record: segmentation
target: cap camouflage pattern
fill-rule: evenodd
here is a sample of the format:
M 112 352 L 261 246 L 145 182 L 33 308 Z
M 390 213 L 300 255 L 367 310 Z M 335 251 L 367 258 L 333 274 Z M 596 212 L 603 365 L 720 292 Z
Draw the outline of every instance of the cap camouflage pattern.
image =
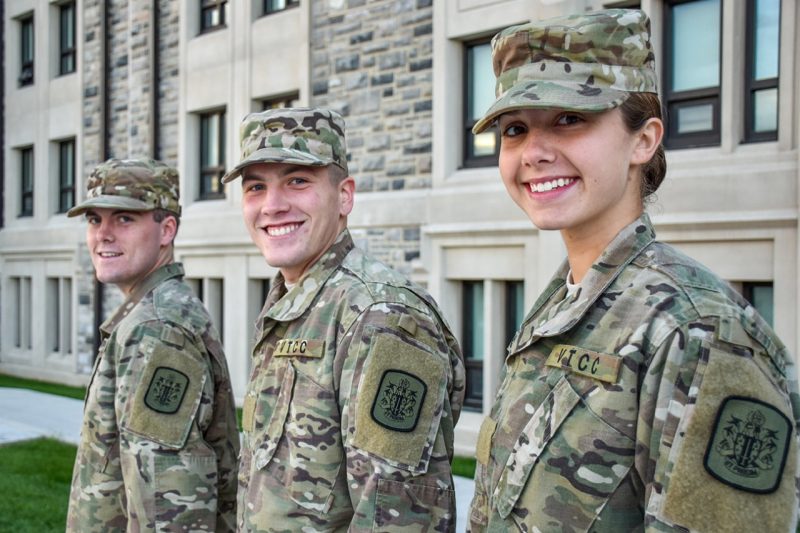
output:
M 348 172 L 345 136 L 345 126 L 343 118 L 335 111 L 319 108 L 278 108 L 256 113 L 252 113 L 245 117 L 240 128 L 241 162 L 222 178 L 222 183 L 226 183 L 240 176 L 242 170 L 250 164 L 275 162 L 311 166 L 326 166 L 333 163 Z
M 496 100 L 483 117 L 473 126 L 473 133 L 477 134 L 488 128 L 499 115 L 515 109 L 552 107 L 585 111 L 600 111 L 616 107 L 626 100 L 630 92 L 644 92 L 657 93 L 657 76 L 655 70 L 655 59 L 650 42 L 650 28 L 648 16 L 641 10 L 614 9 L 583 14 L 566 16 L 510 27 L 497 34 L 492 41 L 493 66 L 496 77 Z
M 157 209 L 164 209 L 180 216 L 181 212 L 179 201 L 179 176 L 177 170 L 159 161 L 148 159 L 116 159 L 112 158 L 97 166 L 87 180 L 87 196 L 85 201 L 69 210 L 67 216 L 72 217 L 80 215 L 92 208 L 116 208 L 134 211 L 147 211 Z

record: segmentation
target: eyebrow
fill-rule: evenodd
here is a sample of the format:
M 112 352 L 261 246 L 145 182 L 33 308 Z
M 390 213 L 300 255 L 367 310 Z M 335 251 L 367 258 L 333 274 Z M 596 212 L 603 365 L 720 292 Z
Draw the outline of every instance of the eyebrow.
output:
M 290 164 L 277 173 L 278 177 L 285 177 L 299 171 L 313 173 L 309 168 L 317 168 L 313 165 L 306 165 Z M 244 182 L 248 180 L 257 180 L 261 181 L 266 178 L 250 173 L 246 170 L 242 172 L 242 181 Z

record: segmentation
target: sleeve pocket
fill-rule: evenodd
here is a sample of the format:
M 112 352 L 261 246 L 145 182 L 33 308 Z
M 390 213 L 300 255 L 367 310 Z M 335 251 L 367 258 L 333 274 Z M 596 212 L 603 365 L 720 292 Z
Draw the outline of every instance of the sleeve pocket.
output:
M 418 484 L 380 479 L 378 482 L 374 520 L 373 531 L 396 531 L 401 532 L 428 531 L 432 525 L 436 525 L 436 531 L 452 531 L 455 527 L 455 492 L 451 489 Z

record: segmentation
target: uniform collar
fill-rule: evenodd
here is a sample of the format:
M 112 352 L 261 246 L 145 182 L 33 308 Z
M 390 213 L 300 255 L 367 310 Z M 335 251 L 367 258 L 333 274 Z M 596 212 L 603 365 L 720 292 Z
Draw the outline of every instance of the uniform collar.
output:
M 306 311 L 331 275 L 342 263 L 354 246 L 349 230 L 344 229 L 338 236 L 334 243 L 311 267 L 290 290 L 286 290 L 283 275 L 279 272 L 275 279 L 264 309 L 264 318 L 282 321 L 291 321 L 302 315 Z
M 639 218 L 621 230 L 587 272 L 580 284 L 578 292 L 573 296 L 573 302 L 556 312 L 554 316 L 547 318 L 548 303 L 558 302 L 566 295 L 565 280 L 570 267 L 566 259 L 555 274 L 527 316 L 519 333 L 515 339 L 512 351 L 516 351 L 526 347 L 539 338 L 557 335 L 572 328 L 606 290 L 628 264 L 632 262 L 641 252 L 655 240 L 655 231 L 647 214 L 643 213 Z
M 109 336 L 114 329 L 130 312 L 143 297 L 152 291 L 163 282 L 171 278 L 184 276 L 184 270 L 181 263 L 170 263 L 159 268 L 151 273 L 137 284 L 132 291 L 123 304 L 118 307 L 115 311 L 100 327 L 101 333 L 105 336 Z

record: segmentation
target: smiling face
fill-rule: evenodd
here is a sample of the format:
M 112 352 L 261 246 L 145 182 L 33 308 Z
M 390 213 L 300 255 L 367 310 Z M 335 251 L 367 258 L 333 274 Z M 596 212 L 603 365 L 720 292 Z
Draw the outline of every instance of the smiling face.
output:
M 640 193 L 639 166 L 649 160 L 652 154 L 648 139 L 643 137 L 641 132 L 630 132 L 625 128 L 619 109 L 596 113 L 585 113 L 554 109 L 524 109 L 503 114 L 498 121 L 502 139 L 499 160 L 499 167 L 505 186 L 511 197 L 539 229 L 560 230 L 568 247 L 571 240 L 582 239 L 596 242 L 604 247 L 620 230 L 639 216 L 643 209 Z
M 93 208 L 86 212 L 87 225 L 87 243 L 97 279 L 103 283 L 116 284 L 127 296 L 138 283 L 155 270 L 172 261 L 172 244 L 177 228 L 176 219 L 170 215 L 158 223 L 154 220 L 152 211 L 127 211 L 108 208 Z
M 346 218 L 353 206 L 354 179 L 348 176 L 340 181 L 331 179 L 329 167 L 304 166 L 281 163 L 259 163 L 247 166 L 242 173 L 243 200 L 242 205 L 245 224 L 253 241 L 259 249 L 269 265 L 279 268 L 287 282 L 294 283 L 317 261 L 334 242 L 339 234 L 346 226 Z

